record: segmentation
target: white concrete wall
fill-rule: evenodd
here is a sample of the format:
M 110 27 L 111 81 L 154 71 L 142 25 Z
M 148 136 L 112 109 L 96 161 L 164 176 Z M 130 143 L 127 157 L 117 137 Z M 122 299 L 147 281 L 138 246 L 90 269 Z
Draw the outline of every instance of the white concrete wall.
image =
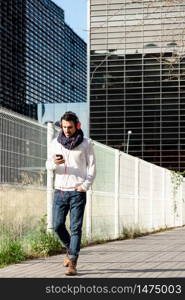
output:
M 173 180 L 174 176 L 171 171 L 116 150 L 94 142 L 94 146 L 97 159 L 97 176 L 93 185 L 91 196 L 91 213 L 86 220 L 90 229 L 91 227 L 91 232 L 88 231 L 88 236 L 95 238 L 119 237 L 125 228 L 130 228 L 144 232 L 157 230 L 168 227 L 180 226 L 185 224 L 185 183 L 181 182 L 178 186 L 178 179 Z M 118 157 L 118 161 L 116 163 L 116 157 Z M 181 176 L 181 181 L 184 179 Z M 115 168 L 115 162 L 117 165 Z

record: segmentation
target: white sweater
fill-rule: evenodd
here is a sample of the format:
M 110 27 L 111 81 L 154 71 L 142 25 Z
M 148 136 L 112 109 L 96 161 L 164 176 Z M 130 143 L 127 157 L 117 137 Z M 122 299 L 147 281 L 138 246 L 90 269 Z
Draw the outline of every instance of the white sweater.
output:
M 68 190 L 73 190 L 80 185 L 86 192 L 92 184 L 95 177 L 96 173 L 95 157 L 92 143 L 90 139 L 84 138 L 82 143 L 73 149 L 69 150 L 67 149 L 57 141 L 56 137 L 51 143 L 48 150 L 48 158 L 46 162 L 46 168 L 49 170 L 55 170 L 55 189 Z M 54 163 L 54 156 L 57 154 L 62 154 L 66 163 L 58 165 Z

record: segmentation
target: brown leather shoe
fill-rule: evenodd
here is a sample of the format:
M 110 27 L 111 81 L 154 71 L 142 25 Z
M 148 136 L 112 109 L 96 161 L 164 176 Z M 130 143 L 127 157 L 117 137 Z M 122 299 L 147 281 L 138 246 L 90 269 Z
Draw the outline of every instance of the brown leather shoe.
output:
M 72 276 L 77 275 L 77 271 L 76 267 L 77 263 L 77 259 L 69 259 L 68 267 L 65 273 L 65 275 L 70 276 Z
M 63 263 L 64 267 L 68 267 L 70 259 L 69 260 L 68 254 L 69 253 L 67 253 L 64 258 L 64 259 Z
M 69 262 L 69 251 L 66 247 L 66 256 L 65 254 L 63 263 L 64 267 L 67 267 Z

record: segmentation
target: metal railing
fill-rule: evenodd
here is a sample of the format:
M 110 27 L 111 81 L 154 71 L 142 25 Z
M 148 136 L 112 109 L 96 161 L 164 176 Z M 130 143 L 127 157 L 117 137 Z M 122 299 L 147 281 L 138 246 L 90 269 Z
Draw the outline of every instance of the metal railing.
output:
M 47 156 L 47 126 L 42 125 L 31 119 L 10 111 L 0 107 L 0 229 L 1 233 L 5 230 L 12 230 L 17 234 L 21 234 L 21 232 L 29 230 L 35 226 L 40 218 L 47 212 L 46 207 L 46 176 L 45 163 Z

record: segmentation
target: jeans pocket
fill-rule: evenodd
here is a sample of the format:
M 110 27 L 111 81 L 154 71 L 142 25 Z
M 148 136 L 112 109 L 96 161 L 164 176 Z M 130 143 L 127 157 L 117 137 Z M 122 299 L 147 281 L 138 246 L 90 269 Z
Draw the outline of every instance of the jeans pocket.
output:
M 85 204 L 86 200 L 86 192 L 82 192 L 75 190 L 73 193 L 73 199 L 78 202 L 84 202 Z

